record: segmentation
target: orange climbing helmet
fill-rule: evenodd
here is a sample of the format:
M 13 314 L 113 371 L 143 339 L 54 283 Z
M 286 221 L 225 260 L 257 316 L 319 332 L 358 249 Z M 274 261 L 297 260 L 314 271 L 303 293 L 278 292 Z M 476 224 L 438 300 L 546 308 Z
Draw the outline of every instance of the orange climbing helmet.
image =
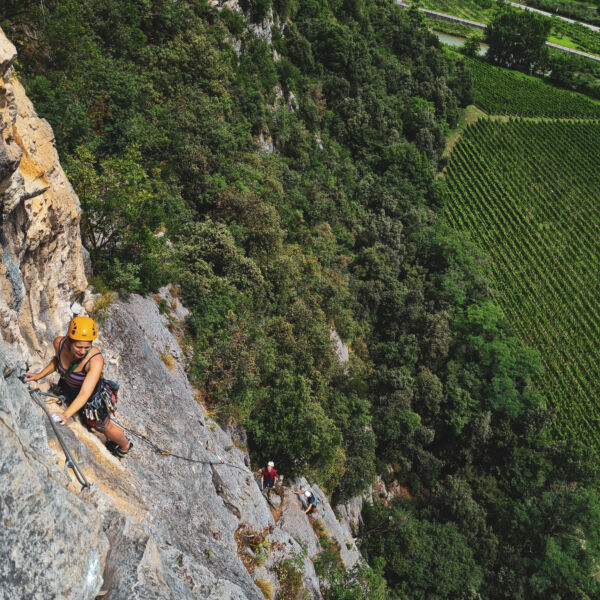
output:
M 76 316 L 71 321 L 69 325 L 67 334 L 70 339 L 77 341 L 94 341 L 97 337 L 97 326 L 95 321 L 91 317 Z

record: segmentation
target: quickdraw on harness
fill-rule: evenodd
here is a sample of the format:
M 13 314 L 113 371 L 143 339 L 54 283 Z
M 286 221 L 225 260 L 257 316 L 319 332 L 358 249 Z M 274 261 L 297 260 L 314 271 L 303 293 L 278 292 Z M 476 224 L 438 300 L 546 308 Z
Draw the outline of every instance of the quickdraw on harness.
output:
M 115 382 L 110 380 L 101 379 L 99 383 L 99 390 L 90 397 L 84 406 L 84 414 L 86 421 L 89 426 L 93 427 L 98 423 L 102 423 L 108 415 L 115 415 L 117 406 L 117 394 L 120 386 Z

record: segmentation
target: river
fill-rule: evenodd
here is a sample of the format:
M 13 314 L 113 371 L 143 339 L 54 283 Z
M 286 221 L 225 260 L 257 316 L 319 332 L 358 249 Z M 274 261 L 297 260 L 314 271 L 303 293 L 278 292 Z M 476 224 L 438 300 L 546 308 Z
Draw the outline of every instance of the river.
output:
M 454 46 L 458 47 L 463 45 L 466 39 L 466 38 L 438 31 L 434 31 L 439 40 L 443 43 L 447 45 Z M 487 44 L 481 43 L 480 46 L 481 46 L 480 55 L 485 55 L 489 47 Z

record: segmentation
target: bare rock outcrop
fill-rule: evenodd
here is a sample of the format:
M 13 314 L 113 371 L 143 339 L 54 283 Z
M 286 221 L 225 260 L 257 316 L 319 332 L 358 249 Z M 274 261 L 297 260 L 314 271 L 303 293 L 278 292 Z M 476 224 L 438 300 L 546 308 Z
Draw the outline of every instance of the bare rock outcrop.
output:
M 320 551 L 319 540 L 314 531 L 313 527 L 316 520 L 320 521 L 321 527 L 326 535 L 337 542 L 340 552 L 340 556 L 346 568 L 350 569 L 362 559 L 353 539 L 341 525 L 323 491 L 316 485 L 311 485 L 302 477 L 293 482 L 292 488 L 286 491 L 281 519 L 279 525 L 282 529 L 290 534 L 304 546 L 310 559 L 316 558 Z M 298 495 L 293 494 L 293 489 L 298 490 L 310 489 L 316 496 L 318 503 L 318 509 L 314 517 L 308 517 L 303 513 L 301 500 Z
M 356 496 L 344 504 L 337 505 L 334 510 L 339 518 L 339 522 L 347 538 L 356 538 L 363 524 L 362 513 L 363 505 L 365 501 L 372 504 L 372 500 L 371 491 L 363 496 Z
M 69 488 L 69 479 L 59 465 L 57 458 L 48 446 L 48 435 L 43 412 L 32 400 L 17 376 L 24 372 L 24 366 L 6 344 L 0 343 L 0 522 L 2 529 L 0 540 L 0 598 L 39 600 L 74 598 L 94 598 L 100 589 L 108 543 L 99 514 L 91 503 L 88 494 L 78 495 Z
M 154 300 L 135 296 L 115 303 L 100 328 L 99 345 L 106 359 L 105 374 L 121 383 L 117 420 L 126 427 L 135 446 L 126 460 L 118 461 L 105 449 L 102 436 L 89 430 L 75 417 L 61 431 L 92 488 L 80 493 L 75 481 L 65 477 L 64 460 L 43 412 L 34 404 L 17 376 L 25 371 L 23 363 L 7 362 L 7 378 L 0 377 L 0 443 L 4 460 L 0 474 L 0 516 L 7 530 L 0 544 L 0 599 L 9 593 L 16 600 L 58 598 L 92 600 L 101 590 L 105 600 L 150 598 L 260 600 L 264 597 L 254 581 L 265 579 L 277 591 L 276 565 L 282 560 L 303 555 L 303 547 L 294 536 L 278 526 L 250 471 L 248 454 L 236 446 L 230 436 L 214 422 L 206 419 L 184 374 L 171 369 L 160 358 L 164 346 L 177 347 Z M 263 564 L 252 570 L 240 559 L 244 550 L 236 534 L 240 528 L 253 532 L 268 531 L 268 551 Z M 309 556 L 302 556 L 305 587 L 313 598 L 320 598 L 319 583 Z M 156 447 L 172 452 L 171 456 L 156 454 Z
M 0 333 L 5 342 L 16 345 L 25 358 L 43 355 L 50 339 L 62 329 L 70 313 L 69 308 L 74 299 L 84 294 L 87 284 L 84 272 L 81 250 L 79 202 L 60 165 L 51 128 L 45 120 L 38 117 L 22 86 L 13 73 L 12 64 L 16 57 L 16 50 L 0 29 L 0 243 L 2 254 L 0 265 Z

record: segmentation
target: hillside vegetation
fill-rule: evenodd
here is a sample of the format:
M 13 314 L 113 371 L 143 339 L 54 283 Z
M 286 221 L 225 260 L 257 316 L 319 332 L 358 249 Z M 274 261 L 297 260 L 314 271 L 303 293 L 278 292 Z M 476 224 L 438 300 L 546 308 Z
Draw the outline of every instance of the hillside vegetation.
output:
M 217 9 L 200 0 L 108 0 L 99 4 L 73 0 L 9 1 L 2 25 L 21 52 L 17 67 L 38 110 L 53 124 L 62 160 L 82 202 L 82 234 L 103 285 L 123 291 L 152 291 L 166 282 L 175 283 L 192 314 L 188 323 L 189 372 L 205 403 L 223 421 L 246 428 L 254 461 L 273 459 L 284 474 L 309 474 L 340 501 L 365 490 L 379 473 L 406 491 L 397 501 L 366 508 L 362 547 L 375 571 L 361 584 L 333 563 L 324 569 L 332 584 L 324 592 L 328 600 L 355 598 L 567 598 L 600 593 L 593 575 L 600 561 L 598 478 L 583 442 L 567 444 L 551 436 L 551 414 L 531 379 L 540 372 L 537 354 L 524 348 L 491 296 L 485 256 L 443 223 L 443 186 L 436 175 L 447 129 L 457 124 L 460 106 L 471 102 L 470 77 L 462 61 L 450 62 L 416 10 L 402 10 L 391 0 L 241 1 L 245 14 Z M 350 347 L 349 364 L 340 365 L 331 347 L 332 327 Z
M 561 15 L 572 19 L 597 25 L 600 25 L 600 17 L 598 10 L 600 3 L 596 0 L 524 0 L 523 4 L 548 12 Z

